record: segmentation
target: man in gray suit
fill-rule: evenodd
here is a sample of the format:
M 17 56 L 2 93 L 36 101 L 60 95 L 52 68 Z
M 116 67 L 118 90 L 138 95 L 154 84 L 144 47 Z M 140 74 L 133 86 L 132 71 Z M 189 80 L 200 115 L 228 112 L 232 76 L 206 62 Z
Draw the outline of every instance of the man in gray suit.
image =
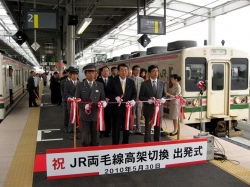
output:
M 144 142 L 150 142 L 151 140 L 151 129 L 150 122 L 152 118 L 154 111 L 154 99 L 159 99 L 161 100 L 160 111 L 160 122 L 162 121 L 163 111 L 163 104 L 165 103 L 166 99 L 165 100 L 166 95 L 166 91 L 165 89 L 166 87 L 164 82 L 158 79 L 157 78 L 159 74 L 159 70 L 157 66 L 153 65 L 152 65 L 148 67 L 148 71 L 150 78 L 149 80 L 142 83 L 140 91 L 139 98 L 142 101 L 149 101 L 145 103 L 144 104 L 144 111 L 143 109 L 145 120 L 145 131 Z M 158 125 L 154 126 L 154 141 L 159 141 L 160 137 L 160 126 L 162 125 L 156 126 Z
M 64 84 L 64 88 L 63 97 L 67 103 L 68 125 L 68 132 L 73 132 L 73 123 L 72 125 L 70 121 L 70 117 L 71 103 L 66 101 L 68 100 L 66 99 L 70 98 L 75 97 L 76 86 L 80 82 L 77 80 L 79 71 L 77 68 L 71 68 L 69 72 L 71 79 L 71 80 L 65 82 Z M 80 139 L 80 137 L 81 136 L 77 135 L 77 139 Z M 73 139 L 73 136 L 68 137 L 71 139 Z M 79 131 L 78 128 L 77 130 Z
M 142 134 L 140 124 L 141 114 L 142 106 L 142 102 L 140 102 L 139 97 L 139 96 L 141 85 L 144 81 L 144 79 L 140 77 L 139 78 L 140 70 L 140 66 L 136 65 L 132 67 L 132 76 L 130 77 L 129 78 L 133 80 L 135 83 L 135 85 L 137 93 L 136 103 L 134 107 L 133 108 L 133 116 L 137 117 L 135 119 L 136 128 L 135 133 L 136 134 L 143 135 L 143 132 Z
M 107 104 L 105 100 L 105 95 L 104 88 L 103 84 L 98 82 L 94 80 L 96 73 L 96 68 L 94 65 L 90 64 L 83 67 L 83 69 L 87 79 L 79 83 L 76 88 L 76 92 L 75 96 L 78 98 L 81 98 L 82 102 L 87 102 L 89 103 L 85 103 L 79 104 L 79 110 L 81 123 L 82 139 L 82 146 L 95 146 L 99 145 L 98 134 L 98 130 L 96 130 L 96 126 L 98 107 L 97 102 L 102 101 L 105 108 Z M 91 134 L 91 139 L 89 142 L 90 136 L 89 138 L 89 134 Z M 90 111 L 91 109 L 91 114 L 86 114 Z

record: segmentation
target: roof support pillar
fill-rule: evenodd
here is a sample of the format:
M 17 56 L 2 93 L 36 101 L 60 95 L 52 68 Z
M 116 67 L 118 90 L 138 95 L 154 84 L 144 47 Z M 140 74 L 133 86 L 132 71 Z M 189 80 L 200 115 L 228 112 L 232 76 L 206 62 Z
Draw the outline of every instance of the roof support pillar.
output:
M 215 18 L 216 17 L 210 16 L 210 18 L 208 18 L 208 45 L 215 45 Z M 210 12 L 211 14 L 212 15 L 212 12 Z

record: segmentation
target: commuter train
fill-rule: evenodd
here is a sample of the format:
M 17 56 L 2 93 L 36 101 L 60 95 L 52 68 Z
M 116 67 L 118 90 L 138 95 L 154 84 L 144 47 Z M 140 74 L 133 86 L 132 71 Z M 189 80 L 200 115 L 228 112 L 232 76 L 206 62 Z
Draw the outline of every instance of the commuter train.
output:
M 32 66 L 19 62 L 19 61 L 1 54 L 0 55 L 0 106 L 0 121 L 2 121 L 5 117 L 19 100 L 25 95 L 27 91 L 26 88 L 27 80 L 29 76 L 30 70 L 34 70 Z M 10 106 L 10 102 L 9 81 L 9 69 L 12 68 L 13 70 L 12 78 L 13 84 L 13 88 L 12 90 L 13 94 L 13 98 L 14 104 Z M 28 102 L 27 105 L 28 107 Z
M 249 108 L 248 99 L 249 91 L 248 87 L 249 79 L 249 58 L 247 53 L 233 48 L 222 46 L 205 46 L 197 47 L 196 41 L 176 41 L 168 44 L 168 47 L 156 47 L 148 48 L 146 52 L 136 52 L 129 55 L 122 55 L 119 57 L 114 57 L 110 62 L 96 65 L 99 68 L 105 65 L 109 67 L 116 66 L 121 63 L 127 64 L 132 69 L 133 65 L 138 65 L 142 68 L 147 69 L 149 65 L 156 64 L 159 68 L 159 79 L 167 83 L 167 92 L 170 92 L 172 85 L 170 79 L 170 74 L 176 74 L 180 75 L 182 79 L 179 83 L 181 87 L 181 95 L 186 101 L 184 108 L 186 119 L 181 118 L 182 123 L 196 126 L 205 122 L 207 128 L 213 124 L 217 124 L 213 128 L 220 132 L 219 122 L 224 122 L 227 126 L 239 119 L 248 119 Z M 196 84 L 200 81 L 204 81 L 206 84 L 205 90 L 201 96 L 200 90 Z M 164 106 L 164 111 L 167 115 L 169 112 L 169 107 L 167 103 Z

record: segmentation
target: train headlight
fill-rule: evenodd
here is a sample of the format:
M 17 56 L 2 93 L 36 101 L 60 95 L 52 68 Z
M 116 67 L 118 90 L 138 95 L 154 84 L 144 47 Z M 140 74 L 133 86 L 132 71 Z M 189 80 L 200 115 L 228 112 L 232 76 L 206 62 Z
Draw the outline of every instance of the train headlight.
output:
M 242 98 L 240 97 L 236 97 L 235 96 L 234 101 L 236 104 L 240 104 L 242 100 Z
M 187 106 L 191 106 L 192 105 L 192 101 L 191 100 L 187 100 L 186 103 Z
M 193 100 L 193 105 L 196 106 L 200 106 L 200 100 L 196 99 Z

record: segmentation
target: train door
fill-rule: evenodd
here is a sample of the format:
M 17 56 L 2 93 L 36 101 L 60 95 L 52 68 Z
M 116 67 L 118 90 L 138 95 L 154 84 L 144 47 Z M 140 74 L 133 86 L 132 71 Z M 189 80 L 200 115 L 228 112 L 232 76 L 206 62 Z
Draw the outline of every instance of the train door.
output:
M 221 118 L 225 117 L 229 115 L 229 95 L 230 85 L 229 81 L 230 75 L 230 71 L 231 67 L 229 62 L 217 62 L 211 61 L 209 62 L 208 63 L 208 77 L 207 94 L 208 92 L 207 99 L 207 117 L 210 118 Z

